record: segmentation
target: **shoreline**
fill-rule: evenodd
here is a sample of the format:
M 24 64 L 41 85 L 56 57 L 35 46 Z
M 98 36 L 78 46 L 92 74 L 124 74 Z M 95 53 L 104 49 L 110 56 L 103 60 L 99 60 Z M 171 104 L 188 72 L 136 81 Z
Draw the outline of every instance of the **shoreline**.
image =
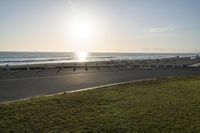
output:
M 0 67 L 7 65 L 14 66 L 27 65 L 31 65 L 52 64 L 67 64 L 85 62 L 94 62 L 115 61 L 123 61 L 121 60 L 130 61 L 135 61 L 150 60 L 154 60 L 173 59 L 178 57 L 181 58 L 199 58 L 200 54 L 198 53 L 131 53 L 127 52 L 123 53 L 109 53 L 87 52 L 86 58 L 85 56 L 83 60 L 79 55 L 76 55 L 79 53 L 72 52 L 0 52 Z
M 10 64 L 0 66 L 0 70 L 22 70 L 41 69 L 47 69 L 66 68 L 76 68 L 89 67 L 121 67 L 133 67 L 137 68 L 142 67 L 149 67 L 153 68 L 162 67 L 199 67 L 200 65 L 200 58 L 199 56 L 195 57 L 177 57 L 179 56 L 171 58 L 156 59 L 152 59 L 136 60 L 116 60 L 98 61 L 88 61 L 70 62 L 52 63 L 39 63 L 31 64 L 13 65 L 8 65 Z

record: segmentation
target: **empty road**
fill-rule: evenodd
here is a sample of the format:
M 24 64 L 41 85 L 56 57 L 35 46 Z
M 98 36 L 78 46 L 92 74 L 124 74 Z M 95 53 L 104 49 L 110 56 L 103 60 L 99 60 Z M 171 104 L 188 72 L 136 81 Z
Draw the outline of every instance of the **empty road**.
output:
M 74 72 L 70 68 L 66 68 L 62 70 L 56 69 L 46 70 L 14 71 L 8 72 L 4 71 L 0 71 L 0 102 L 4 102 L 26 98 L 51 94 L 57 93 L 65 91 L 69 91 L 81 89 L 85 88 L 122 82 L 138 80 L 150 78 L 157 78 L 171 76 L 181 76 L 200 75 L 200 68 L 148 68 L 144 69 L 132 68 L 104 68 L 97 70 L 94 68 L 89 69 L 86 72 L 83 68 Z

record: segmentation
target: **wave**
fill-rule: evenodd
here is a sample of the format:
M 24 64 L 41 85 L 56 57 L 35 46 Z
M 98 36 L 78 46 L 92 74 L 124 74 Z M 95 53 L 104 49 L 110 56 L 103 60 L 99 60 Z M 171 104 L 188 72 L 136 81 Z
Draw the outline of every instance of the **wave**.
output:
M 42 62 L 49 61 L 53 61 L 66 60 L 71 60 L 74 58 L 51 58 L 47 59 L 17 59 L 19 60 L 14 59 L 0 60 L 0 63 L 11 63 L 24 62 L 39 62 L 44 61 Z
M 0 52 L 0 65 L 4 65 L 8 64 L 15 65 L 32 64 L 51 63 L 56 63 L 75 62 L 79 62 L 78 58 L 72 53 L 34 53 L 14 52 Z M 100 61 L 119 60 L 138 60 L 151 59 L 155 59 L 170 58 L 178 56 L 183 57 L 188 57 L 197 55 L 195 54 L 171 54 L 149 53 L 89 53 L 89 56 L 87 57 L 87 61 Z

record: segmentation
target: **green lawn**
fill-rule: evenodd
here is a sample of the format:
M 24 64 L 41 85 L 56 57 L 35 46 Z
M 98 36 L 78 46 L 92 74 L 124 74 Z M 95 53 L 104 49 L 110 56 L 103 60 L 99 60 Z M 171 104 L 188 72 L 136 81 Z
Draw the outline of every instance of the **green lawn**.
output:
M 189 77 L 187 78 L 161 79 L 154 81 L 147 81 L 115 86 L 93 90 L 68 94 L 39 98 L 7 104 L 0 105 L 0 133 L 9 132 L 15 132 L 19 133 L 26 132 L 70 132 L 132 132 L 138 133 L 142 132 L 151 133 L 200 133 L 200 77 Z

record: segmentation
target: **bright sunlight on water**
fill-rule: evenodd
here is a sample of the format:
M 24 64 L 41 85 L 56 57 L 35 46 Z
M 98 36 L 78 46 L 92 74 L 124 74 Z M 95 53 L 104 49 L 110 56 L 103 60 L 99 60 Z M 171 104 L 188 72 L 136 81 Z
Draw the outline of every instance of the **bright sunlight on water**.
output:
M 77 56 L 78 61 L 83 62 L 87 61 L 87 59 L 89 55 L 89 53 L 87 52 L 82 51 L 80 52 L 76 52 L 76 58 Z

